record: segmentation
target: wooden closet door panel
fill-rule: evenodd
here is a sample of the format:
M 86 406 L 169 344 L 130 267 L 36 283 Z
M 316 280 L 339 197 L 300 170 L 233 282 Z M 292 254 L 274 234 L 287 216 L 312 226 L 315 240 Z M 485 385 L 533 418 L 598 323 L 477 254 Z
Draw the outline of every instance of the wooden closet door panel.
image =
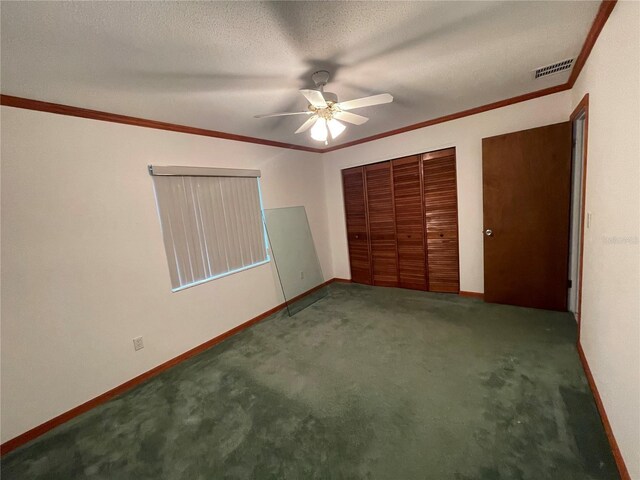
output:
M 456 170 L 455 148 L 433 152 L 422 155 L 427 249 L 428 279 L 429 291 L 444 292 L 459 292 L 459 265 Z
M 393 187 L 394 195 L 398 261 L 398 287 L 422 290 L 427 290 L 426 258 L 424 228 L 424 210 L 423 205 L 421 172 L 419 155 L 392 160 L 393 174 Z
M 372 273 L 373 284 L 381 286 L 398 286 L 397 254 L 393 190 L 391 161 L 365 166 L 365 181 L 371 253 Z
M 364 176 L 364 167 L 357 167 L 351 169 L 343 170 L 343 184 L 346 224 L 351 274 L 352 281 L 357 283 L 372 284 L 371 271 L 370 251 L 368 239 Z
M 484 301 L 538 308 L 566 311 L 568 291 L 567 284 L 570 220 L 572 132 L 570 122 L 555 124 L 483 139 L 483 216 L 485 232 L 484 239 Z M 485 233 L 491 229 L 491 236 Z

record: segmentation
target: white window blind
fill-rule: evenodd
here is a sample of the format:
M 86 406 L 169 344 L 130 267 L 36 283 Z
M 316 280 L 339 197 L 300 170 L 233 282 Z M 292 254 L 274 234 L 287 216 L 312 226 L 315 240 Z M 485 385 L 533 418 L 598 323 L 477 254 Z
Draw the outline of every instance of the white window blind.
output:
M 249 171 L 187 167 L 150 167 L 149 171 L 153 176 L 156 197 L 172 285 L 174 291 L 268 262 L 265 236 L 257 171 Z

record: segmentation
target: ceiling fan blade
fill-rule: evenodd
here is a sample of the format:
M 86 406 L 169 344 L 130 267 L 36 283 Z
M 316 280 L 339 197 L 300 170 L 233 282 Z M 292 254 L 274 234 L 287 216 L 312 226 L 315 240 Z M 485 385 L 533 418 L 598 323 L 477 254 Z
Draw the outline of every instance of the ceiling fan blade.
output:
M 321 92 L 317 90 L 306 90 L 304 89 L 299 91 L 310 103 L 312 105 L 317 108 L 327 108 L 327 104 Z
M 297 135 L 297 133 L 301 133 L 307 130 L 314 124 L 317 119 L 317 115 L 313 115 L 313 116 L 306 120 L 295 132 Z
M 393 101 L 393 96 L 387 93 L 383 93 L 385 94 L 380 94 L 347 101 L 338 103 L 338 107 L 343 110 L 348 110 L 370 106 L 382 104 L 389 103 Z
M 300 112 L 291 112 L 275 113 L 271 114 L 255 115 L 254 118 L 265 118 L 283 116 L 295 115 L 306 114 L 311 114 L 314 112 L 308 111 L 302 111 Z
M 359 115 L 348 112 L 339 112 L 334 112 L 333 117 L 339 120 L 357 125 L 361 125 L 367 122 L 369 118 Z

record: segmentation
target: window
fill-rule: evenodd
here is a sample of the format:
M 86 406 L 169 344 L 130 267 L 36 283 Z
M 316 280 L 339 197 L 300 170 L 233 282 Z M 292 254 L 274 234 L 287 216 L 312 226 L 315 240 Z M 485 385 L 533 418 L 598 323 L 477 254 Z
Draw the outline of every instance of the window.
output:
M 156 197 L 173 291 L 179 290 L 268 262 L 267 243 L 262 213 L 259 183 L 260 171 L 191 167 L 167 167 L 149 166 L 149 171 L 153 178 Z

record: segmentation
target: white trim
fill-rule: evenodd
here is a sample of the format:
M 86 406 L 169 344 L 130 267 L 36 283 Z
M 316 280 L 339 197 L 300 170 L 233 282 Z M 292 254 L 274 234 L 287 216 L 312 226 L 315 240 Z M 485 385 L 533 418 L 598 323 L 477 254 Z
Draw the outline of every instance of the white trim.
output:
M 223 168 L 205 167 L 177 166 L 157 166 L 149 165 L 148 167 L 150 175 L 155 176 L 203 176 L 226 177 L 248 177 L 259 178 L 261 174 L 260 170 L 236 169 Z
M 217 279 L 246 270 L 266 264 L 270 262 L 270 258 L 268 255 L 265 260 L 254 264 L 245 266 L 235 270 L 230 271 L 217 275 L 210 277 L 188 284 L 172 289 L 172 292 L 177 292 Z

